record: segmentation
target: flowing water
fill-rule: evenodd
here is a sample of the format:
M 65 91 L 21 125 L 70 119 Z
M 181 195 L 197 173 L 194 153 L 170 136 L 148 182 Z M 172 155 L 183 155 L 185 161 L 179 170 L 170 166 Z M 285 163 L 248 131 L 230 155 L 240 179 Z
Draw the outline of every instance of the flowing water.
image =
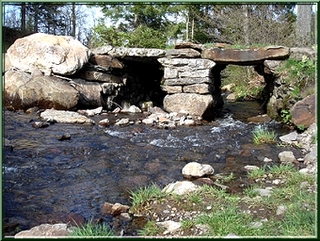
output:
M 32 124 L 40 118 L 35 114 L 25 114 L 21 112 L 15 112 L 5 111 L 4 121 L 4 137 L 10 141 L 13 148 L 5 147 L 3 151 L 3 187 L 4 235 L 14 235 L 17 231 L 27 229 L 43 223 L 55 223 L 62 222 L 66 214 L 73 212 L 81 215 L 88 220 L 100 217 L 100 209 L 104 202 L 130 204 L 130 190 L 135 190 L 139 187 L 144 187 L 154 183 L 162 188 L 171 182 L 183 180 L 181 170 L 187 162 L 195 161 L 206 164 L 210 164 L 215 169 L 215 173 L 233 173 L 237 179 L 233 188 L 235 192 L 239 191 L 239 179 L 245 181 L 246 172 L 243 167 L 247 165 L 253 165 L 262 166 L 264 157 L 272 158 L 276 164 L 278 153 L 289 148 L 266 145 L 257 146 L 252 144 L 252 131 L 260 125 L 246 122 L 246 118 L 259 114 L 259 105 L 254 102 L 241 102 L 237 103 L 226 103 L 222 115 L 211 122 L 205 122 L 200 126 L 185 127 L 181 126 L 174 129 L 161 129 L 141 124 L 136 124 L 125 127 L 113 126 L 105 127 L 76 124 L 53 124 L 46 128 L 33 128 Z M 280 135 L 290 132 L 275 121 L 267 124 L 268 128 L 276 131 Z M 71 139 L 62 141 L 58 137 L 64 134 L 70 134 Z M 96 116 L 92 118 L 97 122 L 107 116 Z M 301 157 L 297 149 L 292 149 L 297 157 Z M 133 115 L 129 115 L 130 120 L 140 117 Z M 112 119 L 113 114 L 109 114 L 108 118 Z

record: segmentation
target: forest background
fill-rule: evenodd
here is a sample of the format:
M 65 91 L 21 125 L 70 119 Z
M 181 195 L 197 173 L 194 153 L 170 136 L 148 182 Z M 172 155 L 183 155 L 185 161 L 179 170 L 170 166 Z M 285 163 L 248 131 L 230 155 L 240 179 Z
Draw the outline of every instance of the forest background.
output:
M 58 35 L 66 35 L 73 36 L 90 48 L 108 44 L 115 46 L 156 48 L 172 48 L 177 42 L 188 41 L 201 44 L 226 43 L 237 47 L 275 45 L 281 45 L 289 47 L 310 46 L 316 45 L 316 31 L 317 7 L 316 3 L 243 4 L 215 3 L 209 2 L 190 4 L 184 4 L 180 2 L 150 3 L 145 2 L 139 3 L 126 2 L 113 4 L 108 2 L 98 3 L 89 2 L 80 4 L 73 2 L 66 3 L 14 2 L 2 3 L 3 53 L 19 37 L 39 32 Z

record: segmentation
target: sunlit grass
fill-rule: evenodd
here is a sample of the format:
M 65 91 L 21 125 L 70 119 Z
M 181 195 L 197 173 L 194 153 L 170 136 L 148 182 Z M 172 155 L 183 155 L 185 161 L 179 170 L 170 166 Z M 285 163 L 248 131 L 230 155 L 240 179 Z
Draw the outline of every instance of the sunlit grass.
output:
M 163 232 L 164 230 L 164 228 L 159 227 L 156 223 L 155 221 L 148 221 L 144 227 L 143 229 L 138 232 L 139 236 L 156 236 L 158 234 Z
M 105 237 L 110 236 L 115 236 L 115 235 L 112 229 L 109 229 L 106 225 L 102 224 L 93 224 L 91 221 L 82 226 L 73 227 L 70 236 L 85 237 L 94 237 L 101 236 Z
M 260 196 L 260 193 L 255 190 L 257 188 L 264 188 L 265 182 L 260 182 L 252 184 L 245 188 L 242 193 L 229 193 L 214 186 L 206 185 L 202 185 L 199 190 L 192 193 L 183 195 L 163 194 L 160 195 L 159 190 L 153 185 L 149 187 L 138 190 L 137 200 L 147 200 L 146 197 L 150 200 L 158 200 L 158 204 L 162 205 L 166 208 L 170 206 L 190 212 L 197 211 L 200 214 L 193 219 L 185 218 L 180 220 L 182 233 L 189 234 L 191 229 L 195 228 L 196 224 L 203 224 L 207 226 L 208 232 L 202 235 L 207 236 L 224 237 L 231 233 L 239 236 L 252 237 L 265 236 L 269 237 L 284 236 L 314 236 L 316 233 L 316 195 L 313 191 L 316 180 L 314 176 L 305 175 L 296 170 L 292 165 L 280 165 L 265 166 L 248 172 L 248 178 L 253 180 L 261 178 L 271 181 L 275 179 L 280 179 L 285 181 L 272 186 L 272 192 L 270 197 Z M 156 221 L 151 218 L 139 233 L 139 235 L 146 236 L 162 236 L 165 230 L 157 225 Z M 280 205 L 286 208 L 282 215 L 276 215 L 277 210 Z M 135 203 L 140 206 L 141 209 L 146 208 L 145 203 L 140 201 Z M 259 229 L 252 226 L 256 223 L 262 225 Z M 260 214 L 259 210 L 266 210 Z M 157 207 L 161 213 L 162 208 Z M 141 192 L 147 192 L 143 196 Z M 254 211 L 258 211 L 256 216 Z
M 142 187 L 135 191 L 129 191 L 130 194 L 131 204 L 132 205 L 131 210 L 135 210 L 135 208 L 143 204 L 144 203 L 153 199 L 158 199 L 167 195 L 167 194 L 162 192 L 160 188 L 155 184 L 150 185 L 152 186 L 142 188 Z
M 277 133 L 276 135 L 275 131 L 271 131 L 265 128 L 261 127 L 254 129 L 252 133 L 253 135 L 253 143 L 257 145 L 262 144 L 272 144 L 276 143 Z

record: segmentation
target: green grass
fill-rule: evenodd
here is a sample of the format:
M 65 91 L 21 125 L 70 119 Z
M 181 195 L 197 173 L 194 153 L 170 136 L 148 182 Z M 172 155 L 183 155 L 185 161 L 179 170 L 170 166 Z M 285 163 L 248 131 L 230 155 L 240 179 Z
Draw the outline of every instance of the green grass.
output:
M 252 133 L 253 135 L 253 143 L 257 145 L 262 144 L 272 144 L 276 143 L 277 134 L 273 131 L 269 131 L 268 129 L 261 127 L 257 127 L 259 128 L 254 129 Z
M 316 232 L 316 194 L 310 189 L 315 183 L 315 177 L 303 174 L 297 171 L 293 165 L 284 165 L 282 164 L 262 167 L 248 172 L 248 178 L 254 180 L 258 178 L 263 178 L 271 180 L 278 179 L 284 180 L 286 182 L 273 186 L 271 197 L 262 197 L 253 189 L 262 188 L 265 182 L 254 183 L 245 188 L 242 193 L 229 193 L 214 186 L 205 185 L 201 186 L 199 190 L 193 193 L 184 195 L 176 195 L 166 194 L 158 195 L 154 185 L 138 190 L 139 194 L 134 197 L 141 196 L 141 192 L 149 193 L 144 196 L 144 202 L 137 202 L 141 207 L 136 208 L 140 210 L 146 207 L 146 203 L 151 201 L 158 200 L 159 206 L 153 205 L 153 209 L 150 213 L 157 212 L 162 213 L 163 207 L 167 208 L 168 205 L 187 211 L 200 211 L 200 214 L 192 220 L 188 218 L 181 220 L 182 225 L 181 229 L 186 235 L 198 224 L 206 224 L 208 231 L 205 236 L 225 237 L 227 234 L 233 233 L 239 236 L 250 237 L 260 237 L 311 236 L 315 236 Z M 139 233 L 141 236 L 163 236 L 164 229 L 159 227 L 150 215 L 150 219 Z M 287 208 L 283 215 L 275 215 L 279 205 L 283 205 Z M 262 227 L 256 229 L 251 225 L 258 222 L 262 223 Z M 209 210 L 205 207 L 211 206 Z M 302 187 L 301 183 L 306 183 Z
M 115 236 L 114 232 L 105 225 L 101 224 L 92 224 L 92 222 L 90 221 L 83 226 L 79 226 L 75 227 L 72 228 L 71 236 L 84 237 L 90 237 L 105 236 L 103 237 L 110 236 Z
M 258 234 L 257 230 L 251 228 L 249 224 L 254 221 L 253 217 L 249 214 L 241 212 L 239 212 L 238 207 L 234 206 L 230 206 L 230 207 L 213 212 L 208 215 L 202 215 L 197 218 L 196 223 L 205 224 L 209 227 L 209 231 L 208 236 L 215 236 L 217 237 L 226 236 L 231 233 L 233 233 L 239 236 L 254 236 Z
M 164 230 L 164 228 L 159 227 L 156 223 L 155 221 L 151 221 L 147 222 L 143 230 L 141 230 L 138 232 L 139 236 L 156 236 L 158 234 L 162 233 Z
M 129 191 L 130 194 L 131 204 L 132 205 L 131 210 L 133 210 L 134 212 L 135 209 L 148 201 L 155 199 L 159 199 L 166 196 L 168 194 L 163 193 L 159 187 L 155 184 L 150 185 L 152 186 L 146 187 L 140 187 L 138 190 L 134 191 Z

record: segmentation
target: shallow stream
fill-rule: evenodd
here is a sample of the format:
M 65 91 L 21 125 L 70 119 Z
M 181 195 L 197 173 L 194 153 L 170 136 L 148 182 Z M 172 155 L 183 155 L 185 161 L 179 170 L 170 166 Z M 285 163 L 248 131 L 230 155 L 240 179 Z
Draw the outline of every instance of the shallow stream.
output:
M 155 183 L 162 188 L 171 182 L 183 180 L 181 170 L 186 163 L 193 161 L 211 165 L 215 169 L 215 173 L 235 174 L 236 180 L 231 188 L 236 192 L 241 191 L 240 183 L 245 181 L 246 172 L 243 166 L 248 165 L 264 166 L 264 157 L 272 159 L 274 164 L 278 162 L 278 153 L 285 150 L 292 150 L 298 159 L 301 155 L 297 149 L 272 145 L 264 145 L 258 146 L 252 144 L 252 131 L 259 125 L 246 122 L 247 117 L 259 115 L 259 105 L 255 102 L 226 103 L 221 116 L 210 122 L 205 122 L 200 126 L 185 127 L 181 126 L 174 129 L 160 129 L 142 124 L 136 124 L 125 127 L 112 126 L 108 127 L 93 126 L 77 124 L 53 124 L 46 128 L 32 128 L 33 122 L 39 120 L 38 115 L 6 111 L 4 118 L 4 137 L 10 141 L 13 148 L 5 147 L 3 151 L 3 183 L 4 235 L 13 235 L 18 231 L 30 228 L 43 223 L 55 223 L 62 222 L 67 214 L 73 212 L 81 215 L 88 220 L 101 217 L 100 209 L 104 202 L 130 204 L 129 191 Z M 290 131 L 274 121 L 265 125 L 270 129 L 274 130 L 280 135 L 286 134 Z M 96 122 L 107 117 L 113 119 L 113 113 L 108 116 L 97 116 L 93 118 Z M 62 134 L 70 134 L 71 139 L 62 141 L 58 140 Z M 130 119 L 135 120 L 139 116 L 129 115 Z

